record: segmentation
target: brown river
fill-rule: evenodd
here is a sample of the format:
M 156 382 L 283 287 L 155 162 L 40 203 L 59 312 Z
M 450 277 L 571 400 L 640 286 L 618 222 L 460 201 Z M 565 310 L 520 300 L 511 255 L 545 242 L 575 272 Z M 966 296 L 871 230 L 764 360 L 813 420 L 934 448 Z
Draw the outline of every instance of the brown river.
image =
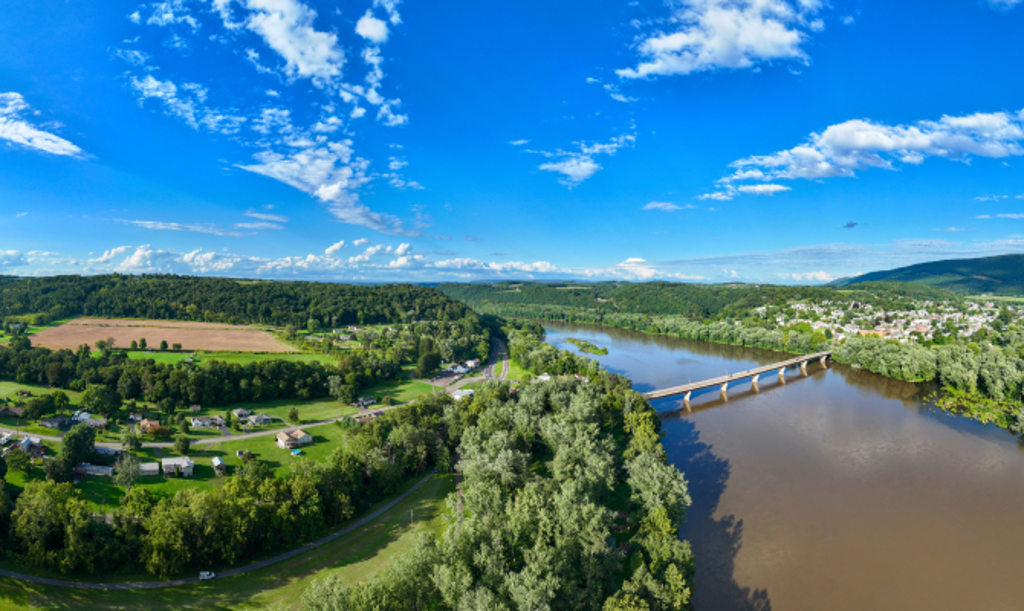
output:
M 826 371 L 814 362 L 805 377 L 794 367 L 782 385 L 774 375 L 762 376 L 758 393 L 746 381 L 733 385 L 724 401 L 716 389 L 691 399 L 692 412 L 684 409 L 681 398 L 662 399 L 652 404 L 662 415 L 664 445 L 670 461 L 685 473 L 693 503 L 680 534 L 693 544 L 697 564 L 694 603 L 696 609 L 857 610 L 893 609 L 1024 610 L 1024 516 L 1024 453 L 1013 436 L 997 428 L 946 414 L 923 404 L 919 388 L 830 362 Z M 580 338 L 608 348 L 610 354 L 596 357 L 607 369 L 630 377 L 639 392 L 725 375 L 788 358 L 776 353 L 654 336 L 619 330 L 548 323 L 548 341 L 564 349 L 578 351 L 566 338 Z

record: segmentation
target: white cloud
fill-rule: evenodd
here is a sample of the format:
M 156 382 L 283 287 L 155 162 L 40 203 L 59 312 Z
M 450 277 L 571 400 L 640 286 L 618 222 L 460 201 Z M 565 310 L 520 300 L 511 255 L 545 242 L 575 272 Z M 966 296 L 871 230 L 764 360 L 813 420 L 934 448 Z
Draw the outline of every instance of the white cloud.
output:
M 790 191 L 792 189 L 787 186 L 776 184 L 758 184 L 754 185 L 742 185 L 737 187 L 737 191 L 743 193 L 759 195 L 773 195 L 780 192 Z
M 408 243 L 401 243 L 394 251 L 397 256 L 403 256 L 409 253 L 411 249 L 411 245 Z
M 977 215 L 973 218 L 982 220 L 993 219 L 1018 220 L 1024 219 L 1024 213 L 1001 213 L 999 214 L 985 214 Z
M 180 87 L 170 80 L 162 81 L 149 74 L 141 79 L 133 76 L 129 82 L 135 91 L 141 104 L 147 99 L 155 99 L 162 102 L 166 113 L 182 120 L 193 129 L 205 128 L 213 132 L 228 135 L 237 133 L 248 118 L 208 107 L 205 103 L 208 96 L 208 90 L 197 83 L 184 83 Z
M 358 20 L 355 29 L 356 33 L 366 39 L 378 44 L 386 42 L 389 32 L 387 23 L 374 17 L 371 11 L 367 10 L 365 14 Z
M 235 227 L 240 229 L 257 230 L 280 230 L 284 229 L 284 226 L 276 223 L 263 221 L 257 221 L 255 222 L 241 222 L 235 223 Z
M 81 148 L 67 140 L 54 134 L 43 130 L 22 118 L 23 113 L 30 110 L 22 95 L 15 92 L 0 93 L 0 140 L 6 140 L 20 146 L 59 156 L 84 157 L 84 153 Z
M 357 247 L 365 244 L 369 243 L 369 240 L 365 238 L 360 238 L 353 241 L 353 245 Z
M 1008 10 L 1013 8 L 1024 0 L 988 0 L 989 5 L 998 10 Z
M 964 161 L 973 156 L 996 158 L 1024 155 L 1024 110 L 1016 113 L 998 112 L 952 116 L 946 115 L 935 121 L 922 121 L 909 125 L 887 125 L 866 120 L 856 119 L 830 126 L 819 133 L 812 133 L 806 142 L 795 147 L 767 155 L 753 156 L 732 162 L 734 173 L 724 178 L 722 183 L 754 178 L 764 181 L 782 179 L 818 179 L 841 176 L 853 176 L 858 171 L 869 168 L 893 169 L 902 164 L 921 164 L 928 156 Z
M 333 256 L 346 245 L 345 240 L 341 240 L 326 248 L 324 252 L 325 256 Z
M 105 250 L 102 256 L 91 258 L 87 261 L 90 263 L 105 263 L 123 254 L 133 247 L 129 245 L 125 245 Z
M 397 9 L 400 0 L 374 0 L 373 3 L 374 8 L 383 8 L 388 15 L 390 23 L 393 25 L 397 25 L 401 23 L 401 18 Z
M 636 67 L 616 70 L 621 78 L 642 78 L 650 76 L 684 74 L 720 69 L 736 69 L 751 68 L 778 60 L 795 60 L 806 63 L 807 57 L 802 47 L 810 32 L 821 30 L 822 23 L 811 18 L 820 8 L 820 2 L 778 0 L 681 0 L 667 4 L 674 10 L 663 28 L 645 34 L 638 40 L 637 49 L 643 59 Z
M 522 146 L 529 143 L 529 140 L 525 139 L 516 139 L 518 140 L 513 140 L 509 142 L 510 145 L 515 146 Z
M 335 34 L 316 30 L 314 26 L 317 12 L 297 0 L 246 0 L 246 5 L 252 12 L 246 21 L 247 28 L 260 35 L 268 46 L 285 60 L 285 71 L 289 76 L 308 78 L 321 87 L 332 85 L 341 77 L 344 61 L 344 55 Z
M 669 212 L 677 211 L 683 209 L 692 209 L 696 207 L 691 204 L 689 204 L 682 206 L 669 202 L 665 202 L 651 201 L 643 207 L 643 210 L 655 210 Z
M 729 201 L 734 198 L 734 191 L 718 191 L 716 192 L 711 192 L 700 195 L 698 198 L 702 200 Z
M 558 181 L 571 188 L 583 182 L 595 174 L 602 166 L 593 160 L 596 155 L 613 155 L 622 148 L 634 144 L 636 137 L 631 133 L 626 133 L 613 138 L 607 143 L 595 143 L 579 142 L 573 143 L 580 149 L 572 152 L 559 149 L 553 152 L 527 149 L 527 152 L 538 154 L 553 160 L 539 165 L 538 169 L 557 173 L 563 175 Z
M 153 12 L 146 22 L 148 25 L 167 26 L 179 24 L 184 24 L 194 31 L 199 29 L 199 23 L 188 11 L 183 0 L 169 0 L 152 4 Z M 138 12 L 128 17 L 135 22 L 138 23 Z

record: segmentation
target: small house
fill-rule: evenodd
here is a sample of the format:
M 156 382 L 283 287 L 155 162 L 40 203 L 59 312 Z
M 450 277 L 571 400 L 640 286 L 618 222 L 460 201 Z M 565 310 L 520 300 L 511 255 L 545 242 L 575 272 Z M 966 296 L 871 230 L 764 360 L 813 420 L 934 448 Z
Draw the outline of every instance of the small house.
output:
M 117 456 L 122 453 L 122 449 L 114 447 L 96 445 L 94 448 L 94 452 L 98 455 L 103 456 Z
M 2 412 L 6 415 L 16 417 L 23 417 L 25 409 L 21 407 L 11 405 L 7 405 Z
M 130 413 L 128 417 L 129 422 L 139 422 L 144 419 L 141 413 Z
M 248 417 L 247 422 L 251 425 L 256 426 L 266 424 L 272 422 L 272 418 L 265 414 L 261 414 L 253 414 Z
M 192 404 L 194 405 L 190 405 L 189 410 L 192 412 L 197 412 L 201 411 L 201 406 L 198 404 Z
M 226 425 L 222 416 L 217 415 L 215 416 L 204 416 L 194 417 L 190 419 L 190 423 L 193 428 L 216 428 Z
M 374 404 L 377 400 L 373 397 L 360 397 L 355 403 L 356 407 L 361 409 L 365 409 Z
M 244 408 L 237 408 L 232 410 L 233 416 L 239 419 L 246 418 L 250 416 L 251 412 Z
M 139 464 L 139 476 L 143 477 L 156 476 L 160 474 L 160 463 L 156 462 L 145 462 Z
M 290 450 L 294 448 L 311 444 L 313 440 L 311 435 L 301 429 L 295 429 L 295 430 L 279 432 L 276 437 L 277 445 L 282 449 L 286 449 Z
M 225 462 L 219 457 L 213 457 L 211 461 L 213 467 L 215 471 L 219 474 L 223 474 L 227 471 L 227 466 Z
M 183 477 L 192 477 L 194 468 L 194 462 L 188 457 L 161 458 L 161 467 L 164 475 L 179 475 Z
M 0 446 L 5 445 L 12 439 L 13 434 L 10 432 L 4 432 L 0 434 Z
M 474 369 L 480 365 L 480 360 L 478 359 L 473 359 L 465 361 L 465 366 L 470 369 Z

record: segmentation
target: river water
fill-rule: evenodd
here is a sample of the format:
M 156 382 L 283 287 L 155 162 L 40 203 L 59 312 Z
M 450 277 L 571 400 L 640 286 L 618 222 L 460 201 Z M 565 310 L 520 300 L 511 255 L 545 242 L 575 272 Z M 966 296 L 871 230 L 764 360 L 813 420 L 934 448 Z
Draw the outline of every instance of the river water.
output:
M 1014 437 L 1000 429 L 942 413 L 923 404 L 919 388 L 833 363 L 825 370 L 815 362 L 804 376 L 794 367 L 782 385 L 774 375 L 763 376 L 757 393 L 748 382 L 736 383 L 723 401 L 717 389 L 691 399 L 691 412 L 675 397 L 652 402 L 662 417 L 664 444 L 671 462 L 686 474 L 693 503 L 680 534 L 694 545 L 697 567 L 694 601 L 696 609 L 948 609 L 967 610 L 1024 609 L 1024 504 L 1024 454 Z M 579 351 L 565 339 L 577 337 L 608 348 L 609 355 L 594 357 L 610 370 L 632 378 L 636 391 L 646 391 L 735 372 L 789 358 L 775 353 L 647 335 L 627 331 L 549 323 L 547 341 L 563 349 Z

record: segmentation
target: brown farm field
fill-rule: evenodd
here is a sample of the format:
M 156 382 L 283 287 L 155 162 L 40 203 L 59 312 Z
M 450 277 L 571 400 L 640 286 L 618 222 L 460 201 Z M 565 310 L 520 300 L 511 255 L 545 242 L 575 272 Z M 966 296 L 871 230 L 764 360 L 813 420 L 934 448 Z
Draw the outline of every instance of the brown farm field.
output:
M 41 331 L 31 336 L 32 344 L 53 349 L 69 348 L 74 349 L 83 344 L 93 346 L 97 340 L 113 339 L 115 347 L 126 348 L 134 340 L 145 338 L 149 347 L 156 348 L 163 339 L 170 345 L 180 343 L 183 350 L 199 350 L 253 352 L 295 352 L 296 349 L 281 342 L 270 333 L 250 326 L 182 321 L 89 318 L 84 316 Z

